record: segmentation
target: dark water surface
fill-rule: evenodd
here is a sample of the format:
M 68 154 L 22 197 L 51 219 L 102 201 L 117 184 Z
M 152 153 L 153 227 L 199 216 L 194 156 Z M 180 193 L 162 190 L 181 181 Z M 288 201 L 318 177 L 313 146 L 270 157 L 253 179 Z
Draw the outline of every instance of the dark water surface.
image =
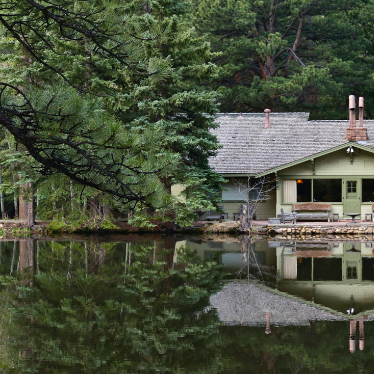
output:
M 175 236 L 163 237 L 154 235 L 138 237 L 97 237 L 57 238 L 53 241 L 26 238 L 13 241 L 1 241 L 0 269 L 1 273 L 0 372 L 9 373 L 281 373 L 374 373 L 374 281 L 373 242 L 318 241 L 312 242 L 281 242 L 223 237 L 211 239 L 191 236 Z

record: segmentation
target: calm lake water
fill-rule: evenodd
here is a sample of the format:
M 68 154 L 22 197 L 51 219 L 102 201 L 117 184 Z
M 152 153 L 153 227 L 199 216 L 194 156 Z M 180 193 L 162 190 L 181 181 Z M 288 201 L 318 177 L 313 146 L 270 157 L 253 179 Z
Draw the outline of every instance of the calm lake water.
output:
M 286 241 L 282 242 L 224 237 L 211 239 L 191 236 L 148 236 L 130 236 L 58 238 L 54 241 L 26 239 L 1 242 L 0 260 L 1 282 L 0 355 L 0 372 L 9 373 L 274 373 L 374 373 L 374 267 L 373 242 L 316 241 L 312 242 Z

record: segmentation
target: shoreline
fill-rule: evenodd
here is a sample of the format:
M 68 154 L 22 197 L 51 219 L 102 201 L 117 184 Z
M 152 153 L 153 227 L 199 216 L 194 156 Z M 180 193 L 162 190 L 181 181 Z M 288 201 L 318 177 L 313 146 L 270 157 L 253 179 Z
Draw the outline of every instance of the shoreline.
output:
M 34 226 L 27 227 L 27 220 L 0 220 L 0 236 L 13 236 L 42 234 L 47 236 L 59 234 L 90 235 L 127 234 L 174 234 L 193 233 L 199 235 L 211 235 L 224 234 L 234 236 L 239 236 L 243 235 L 252 236 L 261 236 L 279 239 L 332 237 L 337 238 L 341 237 L 346 238 L 368 236 L 374 236 L 374 223 L 361 221 L 354 223 L 350 221 L 330 222 L 305 222 L 294 224 L 284 224 L 270 225 L 265 220 L 253 221 L 252 226 L 246 231 L 239 231 L 239 221 L 199 221 L 193 222 L 191 226 L 185 227 L 178 227 L 172 222 L 166 222 L 156 221 L 152 222 L 155 226 L 151 228 L 136 227 L 131 225 L 126 221 L 113 221 L 117 228 L 81 229 L 73 231 L 61 229 L 54 229 L 48 228 L 49 221 L 44 221 L 36 220 Z

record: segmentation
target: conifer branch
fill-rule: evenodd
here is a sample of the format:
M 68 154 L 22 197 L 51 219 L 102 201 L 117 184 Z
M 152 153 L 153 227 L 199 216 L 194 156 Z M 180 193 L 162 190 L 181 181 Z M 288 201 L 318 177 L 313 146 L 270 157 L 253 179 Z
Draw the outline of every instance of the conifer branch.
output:
M 0 124 L 8 130 L 27 150 L 30 155 L 42 165 L 41 173 L 49 174 L 54 170 L 62 173 L 77 182 L 121 199 L 124 203 L 131 202 L 139 203 L 150 208 L 152 204 L 147 201 L 152 193 L 144 194 L 136 190 L 140 182 L 135 176 L 142 178 L 149 175 L 156 175 L 162 172 L 161 168 L 146 171 L 141 165 L 127 164 L 123 152 L 119 161 L 114 158 L 113 151 L 126 148 L 108 144 L 104 145 L 89 136 L 93 132 L 89 130 L 79 136 L 87 139 L 73 141 L 74 134 L 61 130 L 63 122 L 67 120 L 68 116 L 64 115 L 57 116 L 54 114 L 50 117 L 59 122 L 60 129 L 59 133 L 68 136 L 54 135 L 48 134 L 48 138 L 43 138 L 40 125 L 40 116 L 50 116 L 47 111 L 41 112 L 35 109 L 25 94 L 19 89 L 9 84 L 3 84 L 0 93 Z M 14 90 L 24 101 L 4 107 L 6 87 Z M 86 176 L 91 172 L 105 179 L 105 183 L 98 182 Z M 130 182 L 122 179 L 127 177 L 135 180 Z M 73 155 L 67 155 L 69 150 L 74 150 Z M 49 107 L 54 98 L 47 103 Z M 100 126 L 94 130 L 99 131 Z M 107 149 L 108 153 L 102 151 Z

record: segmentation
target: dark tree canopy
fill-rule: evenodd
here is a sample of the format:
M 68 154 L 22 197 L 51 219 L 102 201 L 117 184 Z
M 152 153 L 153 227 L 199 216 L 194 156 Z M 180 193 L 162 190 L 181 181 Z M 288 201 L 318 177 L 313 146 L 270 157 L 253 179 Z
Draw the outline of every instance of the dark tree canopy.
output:
M 0 22 L 2 26 L 6 81 L 0 84 L 0 122 L 38 163 L 34 166 L 44 174 L 62 173 L 77 182 L 103 192 L 121 204 L 133 209 L 137 207 L 151 207 L 155 209 L 171 209 L 170 185 L 176 183 L 185 184 L 186 205 L 189 212 L 202 205 L 208 205 L 220 188 L 221 178 L 208 166 L 208 158 L 213 155 L 218 147 L 216 139 L 209 131 L 214 125 L 212 115 L 216 113 L 215 94 L 203 87 L 215 74 L 215 66 L 209 62 L 214 56 L 210 53 L 208 44 L 196 35 L 183 18 L 189 8 L 180 0 L 139 3 L 134 0 L 121 5 L 116 2 L 58 1 L 43 1 L 21 0 L 0 5 Z
M 212 86 L 222 94 L 221 112 L 261 112 L 267 107 L 275 111 L 312 111 L 312 117 L 324 119 L 347 119 L 347 95 L 366 96 L 366 114 L 372 118 L 374 105 L 371 93 L 373 86 L 372 69 L 373 43 L 370 31 L 371 22 L 367 22 L 367 16 L 373 14 L 373 5 L 370 1 L 360 0 L 329 1 L 325 0 L 282 0 L 278 1 L 268 0 L 261 1 L 243 0 L 233 2 L 228 0 L 211 1 L 205 0 L 195 2 L 197 11 L 194 15 L 195 24 L 199 31 L 206 34 L 212 44 L 213 50 L 222 54 L 215 61 L 219 68 L 219 75 Z

